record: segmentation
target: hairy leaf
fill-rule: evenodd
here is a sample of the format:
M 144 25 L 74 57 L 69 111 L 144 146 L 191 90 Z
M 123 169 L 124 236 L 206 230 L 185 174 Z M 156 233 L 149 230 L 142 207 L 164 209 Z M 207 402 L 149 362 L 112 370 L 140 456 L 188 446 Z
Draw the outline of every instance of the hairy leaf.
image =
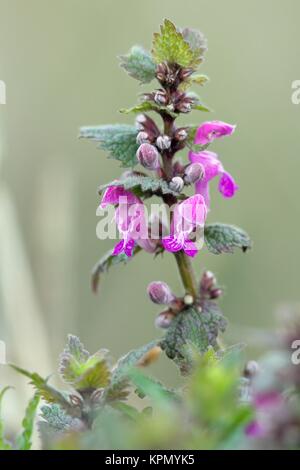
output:
M 41 417 L 53 430 L 57 432 L 62 431 L 66 431 L 75 426 L 75 425 L 79 420 L 70 416 L 57 404 L 49 405 L 41 407 Z
M 114 367 L 112 371 L 111 381 L 109 386 L 105 392 L 105 400 L 108 401 L 123 400 L 127 398 L 129 392 L 128 389 L 129 385 L 128 380 L 128 374 L 132 367 L 137 366 L 139 363 L 150 350 L 157 346 L 158 341 L 156 340 L 145 345 L 138 349 L 131 351 L 124 356 L 120 358 Z
M 130 258 L 124 253 L 117 255 L 113 255 L 113 249 L 108 252 L 97 262 L 92 271 L 91 284 L 93 292 L 97 292 L 100 280 L 101 274 L 108 271 L 111 267 L 120 264 L 125 264 L 133 258 L 133 256 L 140 252 L 141 248 L 137 245 L 133 248 L 133 254 Z
M 148 176 L 137 175 L 133 175 L 104 185 L 99 188 L 99 194 L 105 189 L 110 186 L 122 186 L 124 189 L 132 191 L 139 196 L 143 196 L 145 197 L 150 196 L 153 194 L 160 195 L 171 194 L 178 197 L 178 193 L 171 189 L 166 181 L 161 179 L 155 178 Z
M 202 32 L 199 31 L 191 28 L 185 28 L 181 31 L 183 36 L 183 37 L 187 43 L 188 43 L 194 54 L 195 59 L 198 63 L 202 63 L 204 54 L 207 50 L 207 41 L 205 37 Z
M 121 63 L 120 65 L 125 69 L 130 76 L 138 80 L 142 83 L 148 83 L 152 81 L 155 77 L 156 66 L 153 61 L 150 53 L 143 48 L 139 46 L 133 46 L 127 55 L 120 56 Z
M 232 253 L 234 250 L 234 248 L 240 248 L 244 252 L 251 247 L 251 242 L 250 238 L 246 232 L 239 228 L 232 225 L 229 225 L 218 223 L 214 224 L 206 225 L 204 233 L 205 238 L 205 242 L 209 251 L 214 254 L 228 253 Z
M 37 411 L 40 400 L 40 394 L 37 392 L 29 402 L 25 412 L 24 418 L 22 422 L 23 430 L 22 434 L 17 438 L 17 446 L 19 450 L 29 450 L 32 445 L 31 438 L 32 440 L 33 429 Z
M 126 109 L 122 108 L 121 110 L 120 108 L 120 113 L 126 114 L 135 113 L 143 113 L 149 111 L 154 111 L 158 113 L 165 113 L 172 117 L 176 118 L 178 115 L 178 113 L 174 112 L 174 107 L 173 109 L 172 105 L 168 106 L 159 105 L 151 101 L 146 100 L 141 103 L 133 107 Z
M 153 44 L 152 53 L 154 61 L 158 64 L 164 62 L 175 63 L 183 67 L 196 67 L 200 62 L 198 52 L 194 51 L 187 41 L 184 38 L 182 33 L 176 29 L 175 25 L 170 20 L 166 19 L 161 27 L 160 33 L 155 33 L 153 37 Z
M 113 125 L 108 125 L 89 127 L 81 127 L 79 137 L 88 139 L 100 142 L 100 148 L 109 152 L 110 153 L 110 157 L 120 161 L 123 167 L 132 167 L 137 163 L 136 154 L 138 146 L 136 142 L 136 138 L 138 132 L 135 126 L 133 126 L 122 124 L 117 124 Z
M 161 343 L 161 347 L 165 352 L 167 356 L 182 366 L 182 361 L 185 359 L 186 347 L 191 345 L 197 352 L 204 353 L 210 347 L 217 348 L 217 337 L 220 331 L 223 332 L 226 326 L 226 321 L 217 304 L 211 301 L 203 301 L 201 312 L 194 308 L 190 308 L 177 315 L 169 327 L 165 336 Z
M 91 356 L 89 354 L 84 348 L 77 337 L 70 335 L 68 337 L 68 342 L 63 352 L 60 357 L 60 362 L 59 371 L 64 381 L 72 386 L 77 390 L 96 389 L 108 386 L 110 376 L 109 367 L 107 361 L 107 350 L 102 350 Z
M 46 379 L 42 378 L 39 374 L 30 372 L 15 365 L 11 364 L 9 365 L 19 373 L 25 376 L 30 379 L 30 382 L 45 401 L 49 403 L 58 403 L 64 408 L 68 410 L 72 407 L 64 394 L 48 384 Z

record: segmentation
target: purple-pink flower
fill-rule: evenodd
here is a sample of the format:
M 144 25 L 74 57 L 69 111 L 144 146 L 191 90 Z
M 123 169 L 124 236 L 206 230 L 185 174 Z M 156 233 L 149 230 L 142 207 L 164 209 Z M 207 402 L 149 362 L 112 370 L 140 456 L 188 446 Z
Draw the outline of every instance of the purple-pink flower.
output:
M 204 122 L 197 130 L 195 137 L 195 143 L 203 145 L 210 143 L 217 138 L 225 136 L 230 135 L 234 132 L 236 126 L 221 121 L 217 121 Z
M 176 252 L 183 250 L 187 255 L 192 257 L 196 255 L 198 251 L 197 245 L 190 239 L 190 235 L 198 228 L 202 228 L 204 226 L 207 214 L 207 209 L 203 195 L 197 194 L 176 205 L 174 210 L 171 228 L 171 235 L 162 239 L 162 244 L 167 251 Z
M 220 177 L 219 184 L 219 190 L 222 195 L 226 198 L 230 198 L 234 196 L 235 192 L 238 190 L 238 186 L 233 178 L 230 173 L 226 172 L 223 166 L 216 153 L 208 151 L 203 151 L 198 153 L 190 152 L 189 155 L 189 160 L 193 163 L 200 163 L 203 167 L 204 171 L 204 175 L 200 180 L 196 182 L 195 187 L 196 193 L 201 194 L 204 198 L 206 204 L 209 209 L 210 204 L 209 187 L 209 182 L 218 175 Z
M 150 243 L 144 243 L 147 238 L 147 226 L 143 202 L 139 198 L 129 191 L 120 186 L 109 186 L 106 190 L 103 196 L 100 207 L 105 208 L 109 204 L 117 206 L 115 213 L 115 218 L 118 229 L 122 236 L 122 240 L 116 244 L 112 255 L 117 255 L 123 252 L 128 256 L 132 256 L 132 254 L 135 244 L 138 243 L 145 249 L 151 252 L 155 252 L 155 246 Z

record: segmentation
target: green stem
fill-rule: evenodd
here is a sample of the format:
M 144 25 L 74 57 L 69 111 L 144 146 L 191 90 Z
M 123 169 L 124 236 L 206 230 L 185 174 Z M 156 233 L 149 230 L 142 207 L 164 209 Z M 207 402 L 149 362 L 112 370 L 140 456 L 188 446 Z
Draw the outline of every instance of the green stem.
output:
M 191 294 L 194 299 L 197 297 L 197 292 L 196 281 L 194 271 L 190 259 L 184 252 L 180 251 L 176 253 L 175 252 L 175 256 L 180 275 L 185 289 L 187 294 Z

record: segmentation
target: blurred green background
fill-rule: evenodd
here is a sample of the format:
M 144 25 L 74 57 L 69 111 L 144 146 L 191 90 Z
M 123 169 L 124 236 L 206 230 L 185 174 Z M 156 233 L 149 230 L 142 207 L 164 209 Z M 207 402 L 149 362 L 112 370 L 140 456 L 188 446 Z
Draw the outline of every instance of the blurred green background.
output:
M 160 335 L 153 325 L 158 310 L 146 299 L 145 290 L 150 281 L 160 279 L 168 282 L 176 292 L 181 293 L 181 285 L 171 255 L 155 261 L 144 253 L 127 266 L 112 270 L 102 281 L 100 292 L 96 297 L 90 290 L 90 270 L 97 259 L 113 245 L 112 241 L 99 241 L 96 237 L 97 186 L 118 176 L 121 171 L 117 162 L 108 159 L 93 143 L 77 140 L 78 128 L 82 125 L 133 121 L 133 117 L 119 115 L 118 109 L 131 106 L 142 88 L 120 68 L 116 57 L 137 43 L 150 48 L 152 34 L 166 16 L 180 26 L 190 26 L 202 30 L 208 39 L 208 52 L 202 70 L 212 79 L 205 88 L 198 90 L 205 103 L 216 111 L 210 116 L 196 112 L 187 119 L 195 124 L 208 119 L 218 119 L 238 124 L 235 136 L 213 144 L 212 149 L 218 152 L 227 170 L 232 172 L 241 188 L 233 200 L 225 200 L 214 190 L 209 220 L 233 223 L 246 229 L 254 241 L 254 249 L 247 254 L 215 256 L 202 253 L 194 262 L 198 274 L 205 268 L 215 271 L 226 291 L 222 305 L 230 323 L 228 338 L 237 341 L 246 341 L 250 330 L 259 339 L 258 328 L 267 329 L 274 324 L 274 312 L 280 304 L 299 300 L 298 274 L 300 141 L 299 136 L 300 107 L 291 103 L 291 82 L 300 78 L 299 49 L 300 34 L 299 27 L 300 2 L 296 0 L 209 1 L 201 0 L 129 1 L 92 0 L 0 0 L 0 79 L 6 82 L 8 104 L 0 106 L 0 338 L 6 342 L 8 360 L 47 375 L 55 369 L 57 356 L 62 349 L 68 332 L 79 335 L 88 349 L 109 348 L 115 357 Z M 18 386 L 7 412 L 12 422 L 17 419 L 24 404 L 23 383 L 0 367 L 0 386 L 9 380 Z M 163 358 L 156 367 L 158 375 L 173 383 L 177 380 L 175 369 Z

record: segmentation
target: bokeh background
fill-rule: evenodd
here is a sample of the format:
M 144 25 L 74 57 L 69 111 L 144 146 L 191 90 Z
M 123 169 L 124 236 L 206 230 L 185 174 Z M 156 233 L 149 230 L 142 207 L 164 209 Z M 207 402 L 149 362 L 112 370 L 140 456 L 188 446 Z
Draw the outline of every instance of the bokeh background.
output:
M 149 281 L 160 279 L 168 282 L 177 293 L 181 292 L 181 285 L 171 255 L 155 261 L 145 253 L 126 266 L 113 269 L 103 278 L 99 294 L 93 295 L 90 289 L 90 271 L 96 260 L 114 244 L 109 240 L 100 242 L 96 237 L 97 186 L 120 175 L 119 163 L 110 159 L 91 142 L 79 141 L 77 137 L 79 125 L 130 122 L 134 118 L 118 114 L 118 109 L 131 106 L 142 88 L 120 68 L 116 57 L 137 43 L 150 48 L 152 33 L 157 30 L 164 17 L 168 17 L 178 25 L 200 28 L 208 38 L 209 49 L 202 70 L 212 79 L 205 88 L 198 90 L 205 103 L 216 111 L 208 117 L 238 124 L 235 136 L 213 144 L 228 171 L 232 172 L 241 188 L 233 200 L 223 200 L 215 190 L 209 220 L 233 223 L 247 229 L 254 242 L 253 250 L 246 254 L 215 256 L 204 253 L 198 256 L 194 263 L 199 275 L 204 268 L 213 270 L 226 290 L 222 305 L 229 322 L 228 341 L 246 341 L 250 337 L 250 348 L 262 341 L 260 332 L 273 328 L 275 312 L 281 304 L 299 300 L 299 204 L 300 142 L 299 135 L 300 107 L 291 103 L 291 82 L 300 78 L 299 48 L 300 38 L 299 22 L 300 4 L 297 0 L 210 1 L 206 0 L 123 1 L 104 0 L 0 0 L 0 77 L 7 85 L 7 105 L 0 105 L 0 338 L 6 342 L 8 360 L 46 375 L 56 369 L 57 356 L 63 347 L 67 333 L 77 334 L 92 352 L 102 346 L 110 349 L 115 357 L 160 335 L 153 325 L 157 310 L 146 298 L 145 291 Z M 7 400 L 6 416 L 13 427 L 19 420 L 31 388 L 1 365 L 0 385 L 10 382 L 17 387 Z M 178 380 L 175 368 L 163 358 L 155 367 L 158 375 L 173 384 Z M 187 119 L 196 124 L 207 119 L 208 115 L 196 112 Z

